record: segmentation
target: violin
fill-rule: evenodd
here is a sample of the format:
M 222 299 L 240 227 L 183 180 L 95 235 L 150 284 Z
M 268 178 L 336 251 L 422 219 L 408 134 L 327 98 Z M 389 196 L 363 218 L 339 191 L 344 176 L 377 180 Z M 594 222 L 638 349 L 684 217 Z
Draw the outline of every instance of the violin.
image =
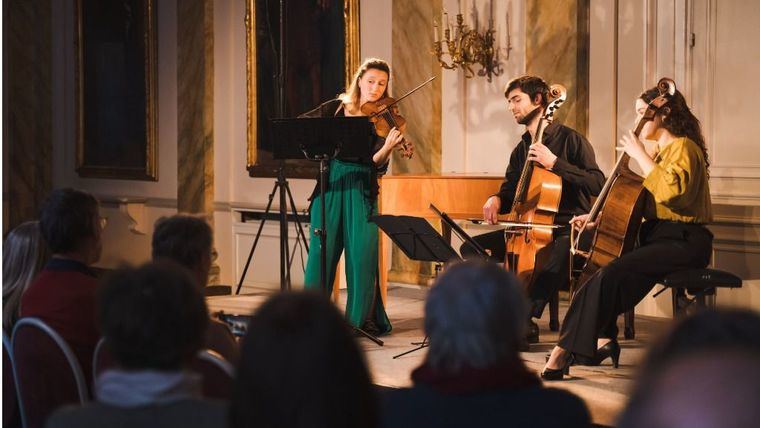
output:
M 433 76 L 427 80 L 397 99 L 390 97 L 384 98 L 374 102 L 366 102 L 360 108 L 361 112 L 369 117 L 370 121 L 375 125 L 375 129 L 377 134 L 382 137 L 386 137 L 392 128 L 396 126 L 403 134 L 406 126 L 406 121 L 398 112 L 397 104 L 402 100 L 415 92 L 437 77 Z M 413 155 L 413 145 L 403 138 L 398 148 L 402 151 L 402 156 L 411 159 Z
M 361 112 L 369 117 L 370 121 L 374 124 L 377 135 L 386 138 L 391 129 L 395 127 L 403 134 L 406 128 L 406 120 L 399 114 L 395 99 L 391 97 L 387 97 L 374 102 L 366 102 L 361 107 Z M 413 147 L 411 143 L 407 141 L 402 137 L 399 147 L 403 157 L 411 159 L 413 155 Z

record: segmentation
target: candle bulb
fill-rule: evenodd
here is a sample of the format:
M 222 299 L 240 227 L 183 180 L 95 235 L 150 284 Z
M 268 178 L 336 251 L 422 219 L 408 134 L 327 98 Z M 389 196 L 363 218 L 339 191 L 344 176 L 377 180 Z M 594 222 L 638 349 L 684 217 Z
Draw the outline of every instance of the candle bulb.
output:
M 438 25 L 436 20 L 434 17 L 433 21 L 434 27 L 434 32 L 433 30 L 434 36 L 434 42 L 437 43 L 439 42 L 439 34 Z

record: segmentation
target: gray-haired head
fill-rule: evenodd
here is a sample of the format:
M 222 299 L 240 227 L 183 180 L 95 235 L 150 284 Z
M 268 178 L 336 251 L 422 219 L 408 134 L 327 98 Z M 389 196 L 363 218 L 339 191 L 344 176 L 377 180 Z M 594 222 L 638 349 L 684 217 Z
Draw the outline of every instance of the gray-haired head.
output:
M 430 291 L 425 308 L 425 329 L 430 339 L 430 347 L 427 357 L 427 363 L 437 369 L 453 372 L 465 367 L 486 368 L 506 359 L 517 356 L 519 343 L 524 335 L 527 317 L 527 306 L 523 291 L 515 277 L 496 264 L 479 261 L 468 261 L 453 265 L 444 272 Z

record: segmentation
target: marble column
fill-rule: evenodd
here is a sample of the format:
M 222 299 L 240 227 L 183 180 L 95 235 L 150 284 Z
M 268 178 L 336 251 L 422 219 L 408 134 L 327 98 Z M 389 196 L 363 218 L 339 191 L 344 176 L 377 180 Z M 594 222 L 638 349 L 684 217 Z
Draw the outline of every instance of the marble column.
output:
M 422 2 L 413 0 L 394 0 L 392 4 L 392 94 L 396 97 L 400 97 L 432 76 L 437 76 L 435 80 L 402 101 L 399 105 L 400 112 L 407 121 L 405 136 L 415 144 L 415 153 L 412 159 L 405 159 L 395 152 L 392 159 L 392 170 L 394 174 L 441 174 L 441 119 L 442 115 L 441 92 L 441 69 L 435 56 L 431 53 L 433 42 L 433 18 L 441 16 L 442 0 L 435 0 Z M 432 276 L 433 271 L 431 263 L 412 262 L 394 245 L 389 281 L 426 284 Z
M 560 83 L 568 89 L 568 98 L 557 114 L 557 120 L 585 135 L 588 127 L 589 51 L 589 0 L 526 0 L 526 74 L 539 75 L 550 83 Z
M 178 170 L 177 208 L 179 212 L 204 214 L 213 227 L 214 196 L 213 117 L 213 82 L 214 78 L 213 47 L 213 0 L 177 1 L 177 108 L 178 138 L 177 142 Z M 218 283 L 219 267 L 215 262 L 212 267 L 209 284 Z
M 177 2 L 178 46 L 177 78 L 178 162 L 178 211 L 213 215 L 213 186 L 214 182 L 213 155 L 213 0 L 208 0 Z
M 52 45 L 51 33 L 52 19 L 50 0 L 8 0 L 3 2 L 3 204 L 3 233 L 22 222 L 37 218 L 41 203 L 51 190 L 52 182 Z

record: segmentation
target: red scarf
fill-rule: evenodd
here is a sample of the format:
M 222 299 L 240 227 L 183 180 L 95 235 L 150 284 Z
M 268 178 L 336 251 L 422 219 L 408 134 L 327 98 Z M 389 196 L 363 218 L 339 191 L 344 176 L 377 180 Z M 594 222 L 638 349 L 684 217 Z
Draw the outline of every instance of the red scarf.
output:
M 529 370 L 520 359 L 515 358 L 501 362 L 494 366 L 487 368 L 479 368 L 463 367 L 455 373 L 451 373 L 430 367 L 426 362 L 412 372 L 412 379 L 415 384 L 423 383 L 445 394 L 462 394 L 491 391 L 505 389 L 521 389 L 541 384 L 536 374 Z

